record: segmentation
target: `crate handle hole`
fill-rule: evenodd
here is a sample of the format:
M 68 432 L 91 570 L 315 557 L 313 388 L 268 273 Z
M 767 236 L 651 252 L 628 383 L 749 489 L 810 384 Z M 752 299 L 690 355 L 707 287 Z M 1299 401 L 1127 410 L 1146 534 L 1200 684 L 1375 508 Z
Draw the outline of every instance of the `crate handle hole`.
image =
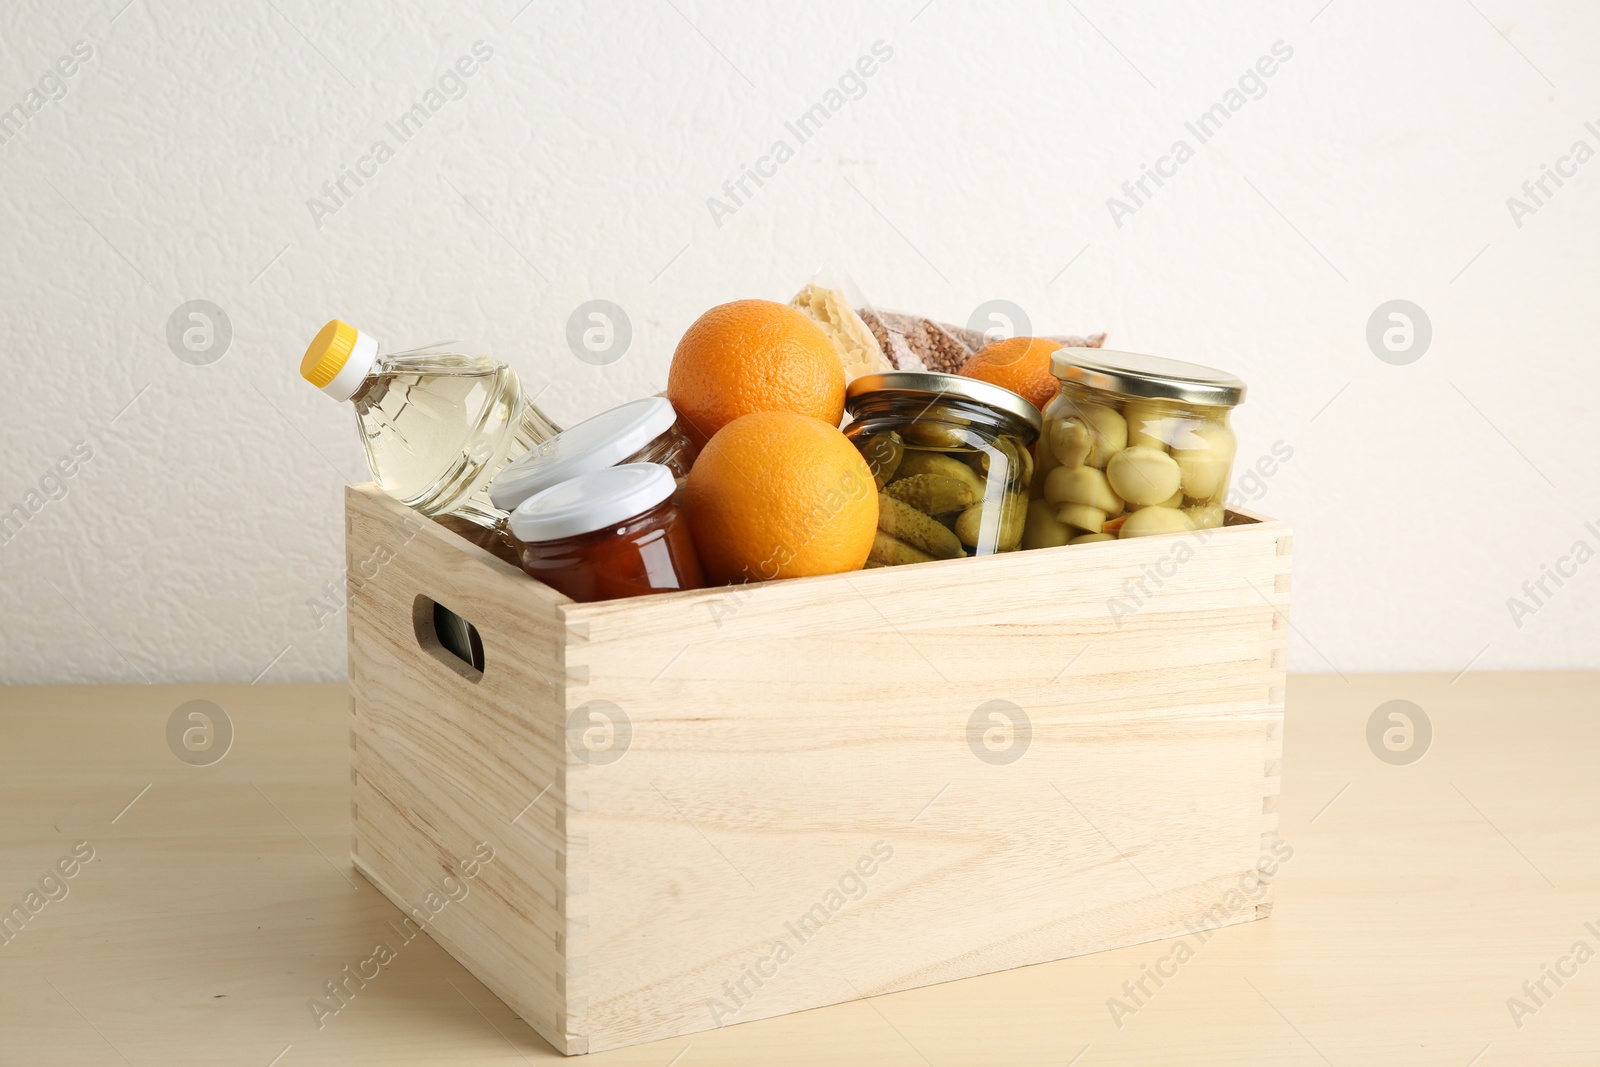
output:
M 468 680 L 476 683 L 482 679 L 485 667 L 485 653 L 480 633 L 473 624 L 449 608 L 420 593 L 414 600 L 413 620 L 416 637 L 421 648 Z

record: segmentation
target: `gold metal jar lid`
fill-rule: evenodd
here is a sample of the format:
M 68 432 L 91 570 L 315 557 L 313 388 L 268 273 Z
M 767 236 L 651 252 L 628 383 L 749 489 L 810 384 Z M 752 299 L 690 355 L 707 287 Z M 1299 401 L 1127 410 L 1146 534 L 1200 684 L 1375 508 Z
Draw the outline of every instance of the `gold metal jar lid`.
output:
M 1156 356 L 1091 348 L 1061 348 L 1052 355 L 1052 373 L 1063 382 L 1073 382 L 1091 389 L 1150 399 L 1169 399 L 1202 406 L 1234 406 L 1242 402 L 1246 392 L 1245 383 L 1231 374 L 1209 367 Z
M 1025 423 L 1036 437 L 1042 428 L 1041 413 L 1030 401 L 1006 388 L 976 379 L 945 373 L 909 371 L 892 371 L 860 376 L 847 386 L 846 408 L 853 415 L 859 405 L 869 397 L 903 399 L 909 403 L 931 403 L 942 397 L 978 403 L 996 409 Z

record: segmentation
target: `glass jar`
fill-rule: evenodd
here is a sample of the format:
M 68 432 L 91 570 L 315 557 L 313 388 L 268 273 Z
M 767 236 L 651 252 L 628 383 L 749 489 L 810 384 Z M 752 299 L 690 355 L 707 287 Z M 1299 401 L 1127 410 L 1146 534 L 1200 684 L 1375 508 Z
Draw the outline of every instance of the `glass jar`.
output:
M 1029 447 L 1040 434 L 1040 413 L 1031 403 L 1007 389 L 974 379 L 939 373 L 899 371 L 860 376 L 848 385 L 846 407 L 854 419 L 844 431 L 867 461 L 880 491 L 879 527 L 866 567 L 883 566 L 1011 551 L 1020 547 L 1034 462 Z
M 609 600 L 671 590 L 700 588 L 705 583 L 684 512 L 672 499 L 677 485 L 669 467 L 653 463 L 628 463 L 585 474 L 539 492 L 518 505 L 508 520 L 512 534 L 523 544 L 521 563 L 523 571 L 579 602 Z
M 558 433 L 516 458 L 495 477 L 489 491 L 494 506 L 508 512 L 535 494 L 574 477 L 625 463 L 659 463 L 669 468 L 677 480 L 680 492 L 698 451 L 681 427 L 675 409 L 665 397 L 654 396 L 635 400 L 594 416 Z
M 1052 355 L 1052 371 L 1062 384 L 1059 394 L 1046 406 L 1024 537 L 1025 547 L 1034 548 L 1222 527 L 1236 445 L 1228 414 L 1245 397 L 1245 383 L 1223 371 L 1160 357 L 1087 348 L 1063 348 Z

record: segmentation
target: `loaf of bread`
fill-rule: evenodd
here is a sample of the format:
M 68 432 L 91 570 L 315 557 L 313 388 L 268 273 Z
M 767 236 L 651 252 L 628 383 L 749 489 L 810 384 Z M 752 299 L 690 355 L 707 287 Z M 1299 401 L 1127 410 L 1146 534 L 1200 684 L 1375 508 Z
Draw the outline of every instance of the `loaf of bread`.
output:
M 842 291 L 808 284 L 791 300 L 790 305 L 816 322 L 828 336 L 841 360 L 847 383 L 863 375 L 892 370 L 893 366 L 868 327 L 852 308 Z

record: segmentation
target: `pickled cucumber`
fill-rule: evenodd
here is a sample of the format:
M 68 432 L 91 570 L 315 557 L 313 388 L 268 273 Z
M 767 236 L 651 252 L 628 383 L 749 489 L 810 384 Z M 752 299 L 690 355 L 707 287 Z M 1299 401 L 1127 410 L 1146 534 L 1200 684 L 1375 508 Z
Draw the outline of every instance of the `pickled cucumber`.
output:
M 867 561 L 889 566 L 931 561 L 934 557 L 879 530 L 875 534 L 873 543 Z
M 1021 465 L 1021 473 L 1018 479 L 1021 488 L 1025 490 L 1031 484 L 1036 466 L 1036 461 L 1032 450 L 1019 441 L 1015 442 Z
M 1032 477 L 1034 462 L 1029 450 L 1018 440 L 1008 436 L 999 438 L 992 447 L 971 455 L 974 468 L 986 476 L 990 474 L 996 450 L 1006 459 L 1005 476 L 1008 488 L 1026 488 Z
M 1025 549 L 1056 547 L 1067 544 L 1072 536 L 1072 531 L 1057 519 L 1055 506 L 1044 500 L 1033 500 L 1028 504 L 1021 546 Z
M 928 515 L 934 515 L 966 508 L 977 502 L 982 497 L 982 488 L 970 471 L 971 483 L 957 478 L 938 474 L 915 474 L 893 481 L 884 489 L 890 496 L 906 503 Z
M 904 455 L 897 472 L 897 479 L 918 475 L 934 475 L 958 480 L 969 486 L 980 497 L 983 491 L 983 481 L 969 465 L 954 457 L 942 453 L 918 450 L 911 450 Z
M 864 442 L 860 450 L 874 476 L 877 487 L 881 490 L 896 474 L 904 456 L 904 441 L 898 433 L 891 431 L 875 435 Z
M 946 559 L 964 555 L 960 540 L 955 533 L 926 514 L 886 493 L 880 493 L 880 507 L 878 529 L 888 535 L 935 558 Z
M 938 448 L 958 448 L 969 447 L 976 435 L 964 427 L 970 424 L 967 420 L 959 420 L 949 416 L 940 416 L 961 425 L 948 425 L 928 419 L 907 424 L 900 431 L 906 442 L 915 446 Z
M 993 551 L 1009 551 L 1016 547 L 1023 533 L 1026 513 L 1024 498 L 1018 493 L 1007 493 L 1002 499 L 1000 521 Z M 954 532 L 962 543 L 972 548 L 978 548 L 982 534 L 985 504 L 975 503 L 963 511 L 955 523 Z
M 1163 449 L 1137 444 L 1120 452 L 1108 462 L 1105 476 L 1111 490 L 1129 504 L 1141 506 L 1157 505 L 1171 498 L 1180 489 L 1180 470 L 1178 462 Z

